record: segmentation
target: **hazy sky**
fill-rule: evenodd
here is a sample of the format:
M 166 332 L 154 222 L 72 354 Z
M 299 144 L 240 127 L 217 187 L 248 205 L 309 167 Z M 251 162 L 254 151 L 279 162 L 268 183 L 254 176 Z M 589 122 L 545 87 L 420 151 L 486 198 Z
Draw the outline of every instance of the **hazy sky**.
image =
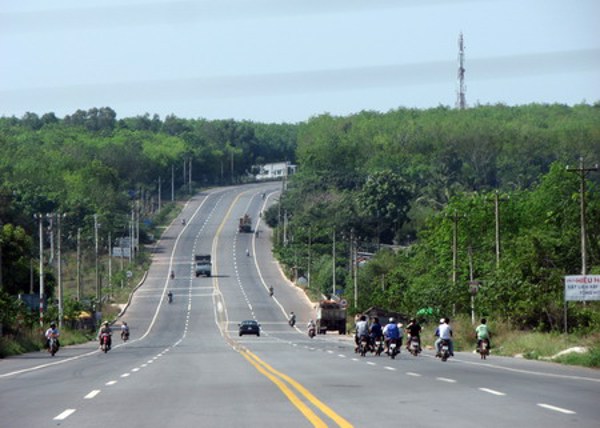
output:
M 193 118 L 250 120 L 264 122 L 297 122 L 325 112 L 341 116 L 365 110 L 386 111 L 400 107 L 430 108 L 440 105 L 454 106 L 457 98 L 458 34 L 463 31 L 466 50 L 466 99 L 468 104 L 589 103 L 600 101 L 600 0 L 195 0 L 191 1 L 111 0 L 0 0 L 0 116 L 21 116 L 28 111 L 38 113 L 55 112 L 60 118 L 79 109 L 110 106 L 120 118 L 148 113 Z

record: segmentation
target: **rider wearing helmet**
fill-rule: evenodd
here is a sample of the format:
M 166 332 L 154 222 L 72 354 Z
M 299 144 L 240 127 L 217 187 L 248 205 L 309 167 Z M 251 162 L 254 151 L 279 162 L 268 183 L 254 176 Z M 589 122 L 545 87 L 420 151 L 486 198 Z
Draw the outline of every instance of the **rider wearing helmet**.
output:
M 102 340 L 103 336 L 108 336 L 107 343 L 109 351 L 110 350 L 112 343 L 112 330 L 109 325 L 108 321 L 105 321 L 99 332 L 98 336 L 99 342 L 100 340 L 100 345 L 102 344 Z
M 391 340 L 399 341 L 401 339 L 400 330 L 393 317 L 389 317 L 389 321 L 386 325 L 383 330 L 383 334 L 385 339 L 386 351 L 389 351 L 389 345 Z

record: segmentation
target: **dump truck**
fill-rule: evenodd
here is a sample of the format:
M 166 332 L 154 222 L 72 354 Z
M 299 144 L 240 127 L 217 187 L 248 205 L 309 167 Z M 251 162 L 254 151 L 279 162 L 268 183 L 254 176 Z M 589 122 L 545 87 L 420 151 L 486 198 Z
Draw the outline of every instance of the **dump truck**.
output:
M 317 306 L 317 322 L 316 320 L 317 332 L 320 334 L 326 334 L 327 331 L 338 331 L 339 334 L 346 334 L 346 320 L 347 316 L 345 307 L 339 301 L 325 299 L 320 301 Z
M 203 275 L 207 277 L 211 277 L 211 269 L 212 265 L 211 260 L 211 255 L 195 255 L 195 273 L 196 277 Z
M 239 219 L 239 226 L 238 231 L 241 233 L 251 233 L 252 231 L 252 222 L 251 217 L 247 214 L 244 215 L 244 216 Z

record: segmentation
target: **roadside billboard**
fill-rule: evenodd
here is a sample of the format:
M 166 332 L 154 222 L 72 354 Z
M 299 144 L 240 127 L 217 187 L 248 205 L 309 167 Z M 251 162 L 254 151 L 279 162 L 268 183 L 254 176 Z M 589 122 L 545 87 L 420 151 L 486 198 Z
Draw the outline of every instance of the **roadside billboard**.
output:
M 600 275 L 572 275 L 568 276 L 565 276 L 565 301 L 593 301 L 600 300 Z

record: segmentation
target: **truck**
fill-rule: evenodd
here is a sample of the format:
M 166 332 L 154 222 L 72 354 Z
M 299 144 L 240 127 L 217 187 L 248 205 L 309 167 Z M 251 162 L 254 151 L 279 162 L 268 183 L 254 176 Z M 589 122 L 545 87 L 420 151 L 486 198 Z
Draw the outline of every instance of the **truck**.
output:
M 211 255 L 209 254 L 207 255 L 195 255 L 195 276 L 198 277 L 202 275 L 209 277 L 211 276 L 211 269 L 212 265 L 211 260 Z
M 317 317 L 316 324 L 318 334 L 326 334 L 327 331 L 335 331 L 337 330 L 340 335 L 346 334 L 346 320 L 347 316 L 346 309 L 340 302 L 328 299 L 324 299 L 319 302 L 317 306 Z
M 239 219 L 239 224 L 238 231 L 241 233 L 251 233 L 252 231 L 252 222 L 251 217 L 247 214 L 244 215 L 244 216 Z

